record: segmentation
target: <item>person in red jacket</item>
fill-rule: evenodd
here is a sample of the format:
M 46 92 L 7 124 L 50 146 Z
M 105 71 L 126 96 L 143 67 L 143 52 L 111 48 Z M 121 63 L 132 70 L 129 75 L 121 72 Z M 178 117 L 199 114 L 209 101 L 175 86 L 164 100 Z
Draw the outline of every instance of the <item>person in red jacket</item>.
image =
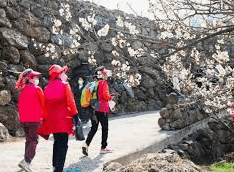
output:
M 53 134 L 54 139 L 52 164 L 55 172 L 62 172 L 64 165 L 66 157 L 68 146 L 68 138 L 69 134 L 74 134 L 73 127 L 73 116 L 78 113 L 75 102 L 73 94 L 70 86 L 68 82 L 66 82 L 67 78 L 66 72 L 69 68 L 67 66 L 63 67 L 55 64 L 49 68 L 49 76 L 50 74 L 49 84 L 45 87 L 44 91 L 45 99 L 45 106 L 44 110 L 45 116 L 44 122 L 39 129 L 38 133 L 45 135 Z
M 38 143 L 38 137 L 37 130 L 43 117 L 44 95 L 42 89 L 38 86 L 39 82 L 39 77 L 41 73 L 33 71 L 32 69 L 25 69 L 20 75 L 15 87 L 14 92 L 18 90 L 20 90 L 19 98 L 18 100 L 19 120 L 21 123 L 21 127 L 24 129 L 26 137 L 25 148 L 25 152 L 24 159 L 19 163 L 19 167 L 23 168 L 25 171 L 29 172 L 31 171 L 30 164 L 33 159 L 35 155 L 36 148 Z
M 102 133 L 101 152 L 99 153 L 106 153 L 111 152 L 114 150 L 107 148 L 108 128 L 108 122 L 109 106 L 108 101 L 112 99 L 112 96 L 110 95 L 108 83 L 107 78 L 108 80 L 108 75 L 110 72 L 110 71 L 103 68 L 100 68 L 100 71 L 98 71 L 102 80 L 96 81 L 99 83 L 98 90 L 98 94 L 99 108 L 98 106 L 95 110 L 95 114 L 93 115 L 92 116 L 91 120 L 92 126 L 90 131 L 88 135 L 85 143 L 82 147 L 82 153 L 87 156 L 88 156 L 88 148 L 93 138 L 97 131 L 99 123 L 100 121 L 102 128 Z

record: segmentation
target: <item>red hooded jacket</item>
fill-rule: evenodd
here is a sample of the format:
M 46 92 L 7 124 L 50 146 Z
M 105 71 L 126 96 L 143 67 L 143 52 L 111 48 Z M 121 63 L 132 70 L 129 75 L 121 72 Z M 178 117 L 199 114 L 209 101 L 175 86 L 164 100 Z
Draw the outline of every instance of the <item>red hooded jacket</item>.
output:
M 38 130 L 38 133 L 45 134 L 43 135 L 48 135 L 52 133 L 64 133 L 73 134 L 73 115 L 77 114 L 78 112 L 75 104 L 74 97 L 69 84 L 68 82 L 64 82 L 58 79 L 54 79 L 56 80 L 51 80 L 49 84 L 46 87 L 44 91 L 45 97 L 45 106 L 44 111 L 46 118 L 45 116 L 45 121 Z
M 98 108 L 97 111 L 102 112 L 109 113 L 109 107 L 108 100 L 111 100 L 111 96 L 109 92 L 109 87 L 107 81 L 108 80 L 100 80 L 102 81 L 97 81 L 99 82 L 98 91 L 98 98 L 100 106 L 99 110 Z
M 44 96 L 43 92 L 41 88 L 32 84 L 27 84 L 20 92 L 18 102 L 19 118 L 20 122 L 40 122 L 43 114 L 42 113 L 44 102 Z

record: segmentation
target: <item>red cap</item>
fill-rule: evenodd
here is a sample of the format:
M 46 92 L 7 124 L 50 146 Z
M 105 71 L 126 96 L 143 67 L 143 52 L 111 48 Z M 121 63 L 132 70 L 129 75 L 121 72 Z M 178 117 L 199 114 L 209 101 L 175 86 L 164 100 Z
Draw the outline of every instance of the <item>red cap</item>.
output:
M 49 74 L 52 78 L 56 78 L 58 76 L 62 73 L 66 73 L 68 71 L 68 67 L 66 66 L 62 67 L 58 65 L 55 64 L 53 65 L 49 68 Z

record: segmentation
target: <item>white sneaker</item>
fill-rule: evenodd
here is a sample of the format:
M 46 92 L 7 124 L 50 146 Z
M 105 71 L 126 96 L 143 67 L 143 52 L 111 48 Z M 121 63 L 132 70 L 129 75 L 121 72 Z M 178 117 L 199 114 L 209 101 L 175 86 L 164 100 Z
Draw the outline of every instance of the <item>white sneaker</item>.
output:
M 30 163 L 26 162 L 24 158 L 23 161 L 22 159 L 18 165 L 19 167 L 23 169 L 27 172 L 32 172 L 31 168 L 30 167 Z
M 106 149 L 101 149 L 100 153 L 103 154 L 107 153 L 111 153 L 114 152 L 114 149 L 104 148 Z
M 82 147 L 82 152 L 84 155 L 88 156 L 88 145 L 85 143 Z

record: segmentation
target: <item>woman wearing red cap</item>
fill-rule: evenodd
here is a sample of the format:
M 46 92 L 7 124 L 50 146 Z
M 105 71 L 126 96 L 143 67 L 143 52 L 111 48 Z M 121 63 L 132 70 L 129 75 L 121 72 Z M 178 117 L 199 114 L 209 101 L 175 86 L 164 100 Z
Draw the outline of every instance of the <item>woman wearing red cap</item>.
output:
M 46 117 L 44 122 L 41 127 L 38 131 L 40 134 L 47 135 L 53 134 L 54 137 L 53 154 L 52 164 L 55 172 L 62 172 L 64 165 L 66 157 L 68 146 L 68 138 L 69 134 L 73 134 L 73 116 L 77 114 L 78 112 L 75 104 L 74 97 L 68 82 L 66 82 L 67 78 L 66 72 L 69 68 L 67 66 L 63 67 L 55 64 L 49 68 L 49 76 L 50 74 L 49 84 L 45 88 L 44 92 L 45 96 L 45 108 L 44 112 Z
M 27 69 L 21 73 L 19 78 L 16 84 L 14 92 L 20 89 L 20 92 L 18 101 L 19 119 L 21 123 L 21 125 L 24 130 L 26 135 L 25 152 L 24 159 L 19 163 L 19 167 L 23 168 L 25 171 L 29 172 L 31 171 L 30 166 L 30 164 L 35 155 L 36 148 L 38 143 L 38 137 L 37 130 L 40 124 L 40 122 L 43 117 L 43 112 L 42 114 L 44 103 L 44 95 L 42 89 L 38 86 L 39 82 L 39 77 L 41 73 L 36 72 L 31 69 Z

